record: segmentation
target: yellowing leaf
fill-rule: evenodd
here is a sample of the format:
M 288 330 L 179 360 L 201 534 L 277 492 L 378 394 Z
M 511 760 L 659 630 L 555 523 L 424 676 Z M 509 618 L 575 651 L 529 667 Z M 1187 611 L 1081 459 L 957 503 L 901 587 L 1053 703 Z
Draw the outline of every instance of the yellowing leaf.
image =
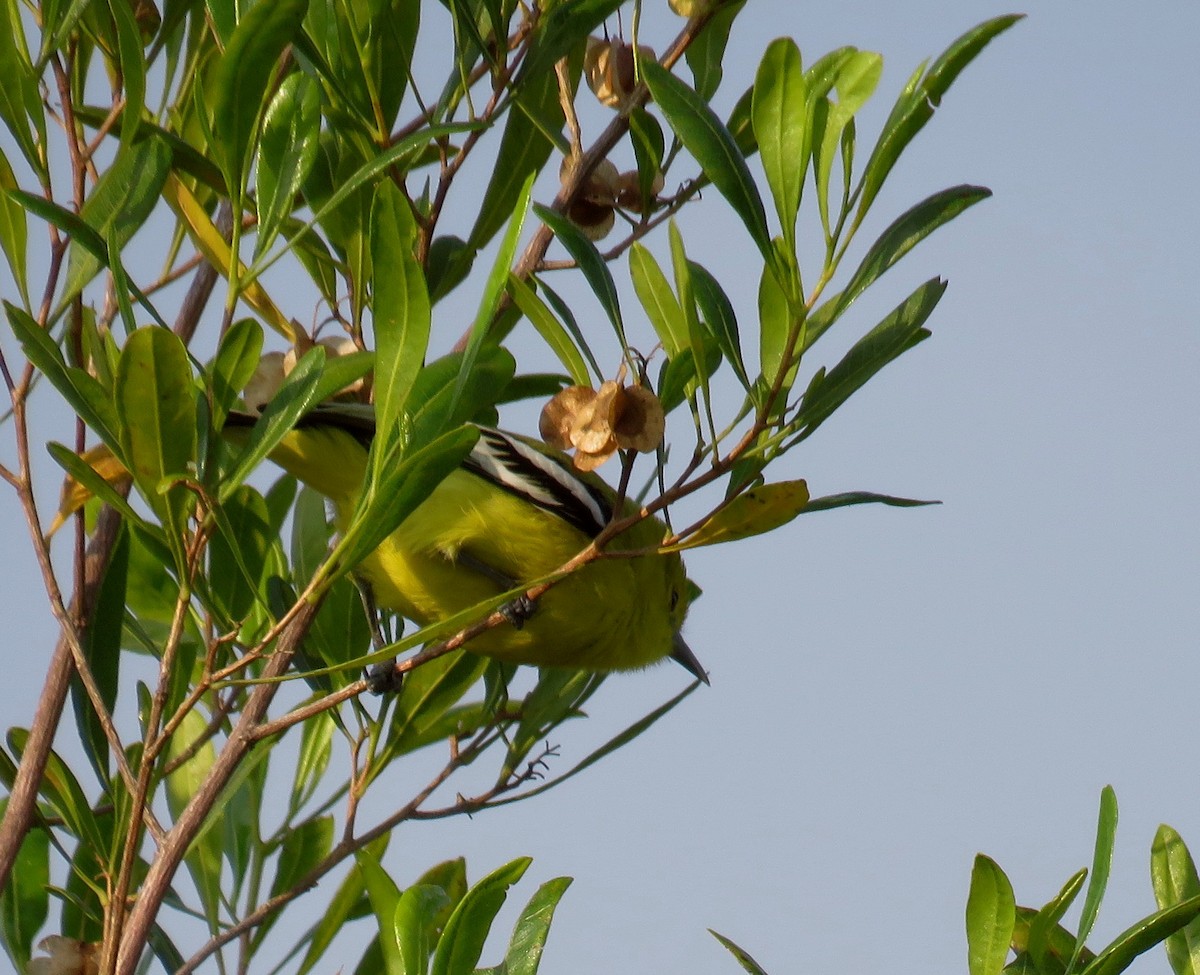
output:
M 743 539 L 767 532 L 786 524 L 803 511 L 809 500 L 809 492 L 805 480 L 794 480 L 764 485 L 750 490 L 737 497 L 698 528 L 696 532 L 679 543 L 665 547 L 663 551 L 678 551 Z
M 171 174 L 163 186 L 162 195 L 179 219 L 183 221 L 197 249 L 227 278 L 232 264 L 232 256 L 229 245 L 196 198 L 178 178 Z M 290 341 L 295 341 L 294 328 L 258 281 L 252 281 L 244 285 L 241 296 L 271 327 Z M 244 276 L 244 265 L 238 264 Z
M 100 445 L 83 452 L 80 457 L 100 478 L 117 489 L 124 489 L 131 481 L 130 473 L 105 445 Z M 46 533 L 47 538 L 51 537 L 68 519 L 94 496 L 94 491 L 69 474 L 64 481 L 58 510 L 52 523 Z

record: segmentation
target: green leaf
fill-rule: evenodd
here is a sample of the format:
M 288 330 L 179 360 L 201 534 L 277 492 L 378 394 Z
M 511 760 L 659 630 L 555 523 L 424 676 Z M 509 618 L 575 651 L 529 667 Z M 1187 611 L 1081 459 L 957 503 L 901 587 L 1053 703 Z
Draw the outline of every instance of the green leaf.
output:
M 875 89 L 882 71 L 883 58 L 875 53 L 845 48 L 831 65 L 835 69 L 822 77 L 822 89 L 828 79 L 837 93 L 837 102 L 832 102 L 827 96 L 828 89 L 813 94 L 813 109 L 811 125 L 812 152 L 816 169 L 815 182 L 821 218 L 827 241 L 831 240 L 829 197 L 830 176 L 840 143 L 843 151 L 844 170 L 844 193 L 849 194 L 849 168 L 855 131 L 854 117 Z
M 417 975 L 424 970 L 423 966 L 407 969 L 396 934 L 397 924 L 397 911 L 401 895 L 399 888 L 382 867 L 376 854 L 368 848 L 355 852 L 357 868 L 369 897 L 372 911 L 375 915 L 379 931 L 379 942 L 388 975 Z
M 211 88 L 213 147 L 232 197 L 239 201 L 243 192 L 260 111 L 270 83 L 276 72 L 279 57 L 300 29 L 309 0 L 275 0 L 269 3 L 256 3 L 244 12 L 213 72 Z
M 406 675 L 401 691 L 396 697 L 393 723 L 389 738 L 389 752 L 405 754 L 436 740 L 445 740 L 446 736 L 438 733 L 448 712 L 479 681 L 488 661 L 478 655 L 464 653 L 447 655 L 429 662 Z
M 968 946 L 968 966 L 970 975 L 999 975 L 1007 957 L 1016 920 L 1015 900 L 1010 882 L 998 865 L 988 857 L 980 854 L 975 859 L 966 911 L 966 926 Z
M 749 393 L 752 387 L 743 359 L 740 344 L 739 330 L 733 305 L 715 278 L 700 264 L 689 260 L 689 267 L 694 295 L 704 324 L 717 343 L 724 358 L 729 361 L 739 381 Z
M 593 375 L 600 377 L 604 375 L 576 318 L 570 305 L 543 279 L 535 278 L 536 283 L 550 306 L 574 340 L 575 346 L 586 358 Z
M 127 603 L 126 596 L 130 546 L 128 532 L 121 530 L 104 569 L 92 620 L 85 632 L 84 655 L 107 716 L 111 719 L 118 695 L 123 626 Z M 109 777 L 110 748 L 102 723 L 80 679 L 73 673 L 71 685 L 72 704 L 81 741 L 88 758 L 100 781 L 107 784 Z
M 591 33 L 622 5 L 625 0 L 570 0 L 570 2 L 557 2 L 541 18 L 533 45 L 516 79 L 515 86 L 518 90 L 523 89 L 544 73 L 552 74 L 553 65 L 578 45 L 582 44 Z
M 370 71 L 374 93 L 374 100 L 382 126 L 382 133 L 386 134 L 393 128 L 411 76 L 413 55 L 417 42 L 420 26 L 421 4 L 404 0 L 369 4 L 371 16 L 367 26 L 367 41 L 364 52 L 364 71 Z
M 89 427 L 116 453 L 120 453 L 119 421 L 111 399 L 96 379 L 81 369 L 66 365 L 60 349 L 51 336 L 20 308 L 5 302 L 8 321 L 27 358 L 51 383 Z
M 708 931 L 727 949 L 742 968 L 751 975 L 768 975 L 750 954 L 735 943 L 730 939 L 710 928 Z
M 484 287 L 476 317 L 473 323 L 451 399 L 451 410 L 457 404 L 467 384 L 472 381 L 475 363 L 485 343 L 489 342 L 494 321 L 510 275 L 509 268 L 513 263 L 528 210 L 536 174 L 531 173 L 522 186 L 514 205 L 509 224 Z
M 334 838 L 334 817 L 326 815 L 313 818 L 302 822 L 285 830 L 277 861 L 276 874 L 271 886 L 270 897 L 293 891 L 313 868 L 317 866 L 331 851 Z M 275 911 L 255 932 L 255 943 L 259 945 L 273 922 L 281 915 Z
M 216 521 L 217 529 L 211 536 L 207 552 L 209 569 L 208 596 L 220 618 L 228 624 L 240 624 L 248 616 L 258 597 L 259 588 L 267 565 L 268 553 L 276 537 L 271 528 L 265 501 L 257 491 L 243 485 L 228 496 L 220 508 Z
M 759 320 L 760 363 L 761 375 L 768 384 L 773 383 L 785 365 L 785 357 L 789 354 L 788 341 L 791 334 L 793 323 L 791 308 L 787 297 L 776 276 L 769 267 L 764 267 L 760 280 L 757 299 Z M 794 374 L 794 367 L 788 370 Z
M 83 205 L 79 215 L 83 223 L 95 232 L 100 242 L 100 252 L 73 237 L 68 259 L 67 277 L 59 307 L 65 307 L 98 273 L 106 260 L 108 240 L 111 234 L 122 249 L 147 219 L 158 202 L 171 165 L 171 149 L 159 139 L 146 139 L 119 153 L 110 168 L 103 173 Z
M 254 374 L 260 362 L 263 344 L 263 333 L 261 325 L 254 319 L 246 318 L 234 322 L 221 338 L 216 354 L 208 370 L 210 386 L 212 390 L 212 424 L 218 431 L 223 425 L 227 414 L 236 406 L 239 395 Z
M 324 349 L 318 347 L 309 350 L 298 362 L 264 410 L 261 416 L 244 441 L 244 447 L 235 460 L 222 483 L 220 501 L 228 498 L 291 429 L 299 418 L 320 401 L 318 385 L 325 367 Z
M 509 746 L 499 778 L 503 780 L 525 762 L 530 751 L 542 741 L 551 731 L 568 718 L 580 714 L 584 704 L 603 682 L 603 675 L 580 670 L 546 669 L 539 672 L 538 680 L 533 690 L 527 695 L 520 708 L 521 718 L 515 729 L 509 732 Z
M 431 302 L 435 303 L 455 289 L 467 276 L 473 267 L 476 251 L 468 247 L 466 242 L 454 235 L 442 235 L 434 238 L 430 246 L 426 268 L 426 276 Z
M 627 347 L 617 291 L 611 272 L 595 245 L 564 215 L 536 203 L 532 206 L 534 212 L 553 232 L 576 262 L 612 324 L 622 347 Z
M 0 118 L 17 143 L 27 163 L 36 174 L 45 173 L 45 163 L 38 146 L 46 144 L 44 116 L 38 89 L 38 78 L 29 58 L 19 6 L 14 0 L 4 0 L 0 10 Z M 43 40 L 49 28 L 44 25 Z M 29 128 L 31 119 L 36 129 Z
M 507 897 L 508 888 L 519 881 L 532 862 L 530 858 L 524 857 L 513 861 L 490 874 L 472 887 L 454 910 L 437 945 L 430 971 L 431 975 L 471 975 L 480 957 L 492 923 Z
M 1091 873 L 1081 912 L 1074 953 L 1067 967 L 1068 974 L 1074 970 L 1076 963 L 1096 920 L 1106 889 L 1111 867 L 1118 816 L 1117 800 L 1111 785 L 1107 785 L 1102 789 L 1096 839 Z M 1089 970 L 1100 961 L 1098 956 L 1097 960 L 1088 966 Z
M 429 970 L 429 956 L 436 938 L 435 921 L 442 912 L 448 901 L 447 895 L 441 887 L 430 885 L 414 885 L 407 888 L 401 895 L 396 905 L 391 928 L 404 975 L 424 975 Z M 381 941 L 388 940 L 381 931 Z
M 803 513 L 808 513 L 861 504 L 874 503 L 900 507 L 910 507 L 940 504 L 942 502 L 903 498 L 871 492 L 858 491 L 846 492 L 812 499 L 804 506 Z
M 991 191 L 984 187 L 960 185 L 936 193 L 911 208 L 895 220 L 871 246 L 846 287 L 839 295 L 829 299 L 830 312 L 810 317 L 809 346 L 872 284 L 931 233 L 973 205 L 991 196 Z M 822 325 L 819 330 L 812 326 L 818 319 Z
M 146 73 L 147 61 L 144 55 L 140 30 L 134 16 L 133 4 L 125 0 L 108 0 L 107 6 L 113 18 L 124 99 L 122 110 L 123 123 L 120 128 L 120 149 L 128 149 L 134 142 L 145 107 Z
M 46 770 L 38 784 L 38 793 L 49 805 L 63 823 L 69 833 L 80 841 L 81 847 L 86 847 L 91 855 L 102 858 L 106 848 L 100 827 L 80 784 L 70 768 L 53 750 L 47 761 Z M 9 728 L 7 739 L 9 749 L 19 763 L 30 734 L 25 728 Z
M 986 21 L 961 36 L 925 71 L 919 68 L 897 100 L 865 167 L 858 204 L 858 219 L 865 215 L 895 163 L 905 148 L 933 115 L 942 98 L 959 74 L 982 50 L 991 40 L 1020 20 L 1023 15 L 1007 15 Z
M 347 922 L 364 916 L 370 912 L 368 899 L 365 895 L 364 872 L 360 869 L 351 869 L 337 889 L 320 918 L 310 929 L 304 940 L 309 943 L 304 958 L 297 971 L 297 975 L 306 975 L 314 968 L 337 934 L 344 930 Z M 377 863 L 379 858 L 387 848 L 388 833 L 366 846 L 366 855 Z
M 1040 972 L 1064 971 L 1074 946 L 1074 937 L 1070 936 L 1067 945 L 1062 942 L 1062 929 L 1059 923 L 1068 910 L 1082 888 L 1087 876 L 1087 869 L 1081 869 L 1069 879 L 1058 895 L 1041 909 L 1030 923 L 1027 950 Z
M 1157 904 L 1160 909 L 1168 909 L 1200 895 L 1200 883 L 1195 864 L 1181 836 L 1168 825 L 1160 825 L 1153 842 L 1151 854 L 1151 876 Z M 1200 923 L 1193 921 L 1167 938 L 1165 948 L 1172 968 L 1177 975 L 1196 975 L 1200 970 Z
M 690 263 L 687 258 L 684 243 L 676 222 L 673 218 L 669 225 L 668 236 L 672 259 L 673 276 L 685 327 L 685 336 L 688 349 L 691 353 L 696 371 L 696 380 L 705 397 L 709 396 L 709 378 L 720 363 L 720 347 L 701 327 L 694 297 L 690 271 Z M 690 396 L 696 391 L 693 385 L 687 391 Z
M 661 128 L 656 119 L 643 108 L 633 108 L 628 116 L 630 140 L 634 151 L 637 166 L 640 198 L 644 201 L 651 201 L 654 196 L 654 183 L 661 174 L 665 143 Z
M 745 5 L 745 0 L 722 3 L 719 10 L 710 18 L 700 34 L 686 49 L 685 56 L 692 73 L 696 92 L 706 100 L 710 100 L 720 86 L 723 75 L 722 64 L 732 23 Z
M 795 250 L 795 226 L 808 159 L 805 149 L 807 129 L 809 125 L 809 108 L 799 48 L 791 38 L 778 38 L 769 45 L 759 65 L 753 90 L 752 117 L 754 132 L 768 183 L 772 193 L 785 240 L 790 250 Z
M 664 68 L 652 61 L 641 61 L 640 65 L 648 88 L 674 131 L 711 181 L 741 219 L 768 265 L 774 269 L 778 279 L 784 281 L 788 279 L 771 244 L 764 207 L 742 153 L 733 137 L 703 98 Z
M 7 882 L 0 890 L 0 938 L 16 970 L 24 972 L 32 954 L 33 941 L 47 918 L 49 905 L 49 840 L 47 832 L 38 826 L 25 833 Z M 0 816 L 6 811 L 8 799 L 0 801 Z
M 672 358 L 690 347 L 688 328 L 683 311 L 663 271 L 650 251 L 641 242 L 634 242 L 629 250 L 629 270 L 635 291 L 668 357 Z
M 410 205 L 398 187 L 390 181 L 382 181 L 376 190 L 371 217 L 371 250 L 374 273 L 374 293 L 372 305 L 376 350 L 374 380 L 376 435 L 373 454 L 374 476 L 378 477 L 395 443 L 411 389 L 424 362 L 431 328 L 431 307 L 423 271 L 414 254 L 417 229 Z
M 1126 970 L 1139 955 L 1161 943 L 1200 916 L 1200 895 L 1149 916 L 1124 931 L 1089 964 L 1083 969 L 1081 975 L 1115 975 Z
M 840 362 L 821 379 L 815 378 L 804 395 L 797 418 L 803 429 L 802 437 L 807 437 L 853 394 L 886 365 L 930 335 L 923 325 L 935 308 L 945 290 L 945 282 L 935 278 L 924 283 L 849 350 Z
M 196 456 L 195 392 L 187 350 L 172 331 L 148 325 L 130 335 L 120 355 L 114 397 L 122 425 L 121 440 L 125 464 L 144 497 L 161 517 L 169 531 L 168 542 L 180 547 L 186 528 L 187 513 L 195 502 L 190 491 L 180 483 L 162 490 L 165 480 L 187 476 Z
M 539 173 L 550 156 L 553 145 L 536 120 L 544 120 L 550 131 L 558 131 L 563 123 L 556 76 L 551 72 L 518 87 L 520 93 L 506 121 L 497 156 L 476 220 L 468 239 L 468 248 L 473 252 L 484 246 L 510 219 L 528 181 Z
M 498 968 L 486 970 L 497 975 L 536 975 L 556 908 L 572 881 L 570 877 L 559 877 L 544 883 L 530 900 L 522 912 L 515 926 L 504 961 Z
M 528 284 L 510 273 L 508 281 L 508 289 L 513 301 L 547 344 L 570 375 L 575 385 L 591 387 L 591 379 L 586 362 L 565 328 Z
M 320 116 L 320 93 L 317 85 L 308 75 L 298 72 L 286 77 L 266 108 L 260 142 L 255 190 L 258 220 L 254 254 L 256 258 L 267 250 L 278 234 L 285 220 L 295 209 L 298 195 L 315 161 L 319 138 Z
M 30 304 L 26 263 L 28 230 L 24 207 L 9 196 L 8 191 L 18 189 L 16 179 L 6 156 L 0 151 L 0 247 L 3 251 L 23 302 L 27 308 Z
M 320 714 L 302 723 L 300 754 L 296 762 L 295 775 L 288 806 L 289 814 L 294 814 L 315 795 L 332 755 L 332 738 L 336 722 L 327 714 Z
M 178 759 L 182 761 L 166 779 L 166 800 L 172 816 L 177 819 L 206 781 L 216 758 L 216 750 L 211 738 L 204 738 L 208 722 L 199 710 L 190 710 L 168 738 L 164 756 L 168 762 Z M 220 831 L 209 828 L 193 841 L 185 861 L 205 909 L 206 918 L 215 923 L 222 897 L 221 875 L 222 871 L 223 845 Z

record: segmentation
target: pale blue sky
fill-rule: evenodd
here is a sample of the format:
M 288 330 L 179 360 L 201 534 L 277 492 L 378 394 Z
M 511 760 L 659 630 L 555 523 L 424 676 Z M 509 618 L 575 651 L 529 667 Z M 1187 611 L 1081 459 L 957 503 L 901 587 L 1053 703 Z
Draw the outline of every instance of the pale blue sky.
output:
M 704 929 L 711 926 L 744 945 L 769 972 L 964 972 L 963 910 L 973 855 L 986 851 L 1010 874 L 1020 903 L 1040 906 L 1090 857 L 1099 790 L 1114 785 L 1122 813 L 1110 894 L 1092 940 L 1098 946 L 1153 909 L 1147 854 L 1158 823 L 1169 822 L 1200 852 L 1200 768 L 1195 749 L 1200 639 L 1200 532 L 1192 501 L 1200 490 L 1197 186 L 1200 7 L 1191 2 L 1034 2 L 1027 19 L 992 44 L 970 68 L 900 164 L 877 207 L 874 231 L 916 200 L 953 183 L 984 183 L 996 193 L 906 258 L 830 337 L 825 363 L 923 280 L 940 273 L 951 285 L 930 324 L 934 337 L 881 374 L 787 462 L 779 477 L 806 477 L 816 494 L 861 488 L 943 500 L 939 507 L 911 510 L 860 508 L 805 517 L 773 536 L 690 555 L 689 571 L 705 591 L 685 631 L 714 680 L 635 744 L 547 797 L 474 818 L 405 826 L 394 837 L 389 865 L 402 882 L 449 855 L 466 854 L 473 880 L 519 854 L 536 858 L 500 922 L 505 928 L 543 879 L 573 875 L 542 962 L 545 973 L 738 971 Z M 751 0 L 732 36 L 724 105 L 742 89 L 770 38 L 795 35 L 807 61 L 845 43 L 884 53 L 884 80 L 858 131 L 864 147 L 911 69 L 975 23 L 1010 9 L 974 0 L 815 3 Z M 6 560 L 0 582 L 12 664 L 1 705 L 4 726 L 27 723 L 51 640 L 25 555 Z M 589 708 L 592 718 L 562 732 L 563 768 L 685 683 L 677 667 L 613 678 Z M 725 283 L 743 320 L 753 320 L 757 266 L 739 263 L 750 242 L 709 196 L 680 220 L 692 253 Z M 652 45 L 676 24 L 648 11 L 642 38 Z M 0 501 L 7 536 L 15 539 L 20 517 L 7 494 Z M 1159 950 L 1134 970 L 1168 972 Z M 417 779 L 397 783 L 397 796 L 411 795 Z

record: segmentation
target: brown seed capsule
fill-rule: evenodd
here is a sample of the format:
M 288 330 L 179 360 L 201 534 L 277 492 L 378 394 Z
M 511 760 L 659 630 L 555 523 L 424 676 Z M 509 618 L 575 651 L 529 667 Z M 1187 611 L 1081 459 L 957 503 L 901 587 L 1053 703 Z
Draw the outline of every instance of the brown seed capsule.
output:
M 654 451 L 661 443 L 665 432 L 665 414 L 654 392 L 639 386 L 626 387 L 616 380 L 603 382 L 598 392 L 579 386 L 568 387 L 556 395 L 543 409 L 539 427 L 544 440 L 558 449 L 575 451 L 573 465 L 580 470 L 592 470 L 601 465 L 619 449 L 635 449 L 642 452 Z
M 625 108 L 637 84 L 635 48 L 618 38 L 604 40 L 589 36 L 584 63 L 584 73 L 590 88 L 602 104 L 614 108 Z M 646 59 L 655 59 L 656 55 L 652 49 L 640 44 L 636 54 Z
M 664 179 L 661 171 L 657 172 L 651 186 L 652 197 L 648 200 L 644 200 L 642 196 L 640 178 L 638 171 L 632 170 L 621 173 L 618 177 L 616 183 L 616 204 L 622 208 L 640 213 L 646 213 L 653 209 L 658 197 L 664 186 Z

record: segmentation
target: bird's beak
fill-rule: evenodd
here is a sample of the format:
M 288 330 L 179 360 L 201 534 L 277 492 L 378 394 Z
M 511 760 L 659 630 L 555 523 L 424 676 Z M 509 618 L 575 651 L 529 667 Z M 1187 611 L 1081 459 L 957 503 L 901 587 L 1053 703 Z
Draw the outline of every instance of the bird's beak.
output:
M 708 676 L 698 659 L 684 640 L 679 632 L 675 632 L 673 639 L 673 647 L 670 657 L 679 663 L 695 677 L 706 685 L 710 683 Z

